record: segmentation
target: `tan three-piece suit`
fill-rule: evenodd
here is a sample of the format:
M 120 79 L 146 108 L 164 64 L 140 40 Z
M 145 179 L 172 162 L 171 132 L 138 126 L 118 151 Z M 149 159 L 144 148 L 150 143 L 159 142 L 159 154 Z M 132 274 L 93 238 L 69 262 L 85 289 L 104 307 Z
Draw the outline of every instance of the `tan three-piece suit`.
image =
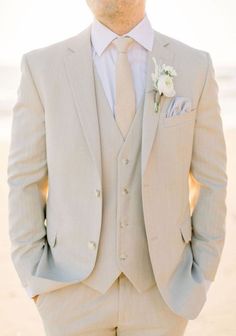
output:
M 127 136 L 124 140 L 110 110 L 102 85 L 91 58 L 90 26 L 76 36 L 54 45 L 27 53 L 22 60 L 22 77 L 14 112 L 8 172 L 9 191 L 9 222 L 13 261 L 23 286 L 31 290 L 32 295 L 40 294 L 36 304 L 47 326 L 57 320 L 59 327 L 49 335 L 76 335 L 70 328 L 76 319 L 70 321 L 68 310 L 80 310 L 83 317 L 88 298 L 100 299 L 100 304 L 89 308 L 94 317 L 94 325 L 103 308 L 110 312 L 119 281 L 125 281 L 139 300 L 140 315 L 136 316 L 138 322 L 142 316 L 156 313 L 144 304 L 157 294 L 160 304 L 157 315 L 163 311 L 162 319 L 171 314 L 182 321 L 196 318 L 207 299 L 203 279 L 214 280 L 220 259 L 225 238 L 226 152 L 217 94 L 218 90 L 210 57 L 207 53 L 189 47 L 155 31 L 154 47 L 148 56 L 148 68 L 145 95 L 137 109 Z M 151 75 L 153 68 L 152 56 L 163 63 L 172 65 L 179 75 L 175 78 L 176 97 L 161 97 L 160 109 L 157 114 L 154 109 L 154 96 Z M 172 103 L 179 98 L 189 102 L 189 111 L 166 118 L 166 114 Z M 132 303 L 127 290 L 127 310 L 131 317 Z M 59 322 L 64 320 L 60 308 L 64 308 L 68 329 Z M 94 331 L 94 335 L 109 335 L 104 332 Z M 149 295 L 147 301 L 142 301 L 140 295 Z M 118 278 L 122 271 L 126 277 Z M 164 332 L 155 335 L 168 335 Z

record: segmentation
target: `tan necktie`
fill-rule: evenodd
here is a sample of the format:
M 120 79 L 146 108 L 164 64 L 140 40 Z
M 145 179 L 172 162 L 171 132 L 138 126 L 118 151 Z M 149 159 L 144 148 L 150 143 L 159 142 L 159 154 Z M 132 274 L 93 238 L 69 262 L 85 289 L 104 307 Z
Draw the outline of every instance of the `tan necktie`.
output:
M 135 114 L 135 94 L 132 75 L 131 68 L 128 59 L 127 51 L 129 46 L 134 40 L 130 37 L 123 36 L 125 37 L 119 37 L 111 42 L 116 46 L 118 54 L 116 65 L 116 71 L 115 94 L 115 115 L 116 121 L 124 137 L 126 136 L 130 125 L 133 118 Z

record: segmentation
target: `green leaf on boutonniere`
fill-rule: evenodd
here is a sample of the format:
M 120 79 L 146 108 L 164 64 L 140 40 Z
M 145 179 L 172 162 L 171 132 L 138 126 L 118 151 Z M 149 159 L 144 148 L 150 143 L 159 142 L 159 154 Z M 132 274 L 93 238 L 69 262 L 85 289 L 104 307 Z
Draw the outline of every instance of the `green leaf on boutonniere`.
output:
M 161 96 L 163 95 L 167 97 L 171 97 L 175 96 L 176 93 L 174 87 L 174 79 L 177 75 L 177 73 L 173 67 L 169 65 L 164 64 L 160 65 L 158 65 L 156 60 L 155 57 L 152 57 L 154 64 L 155 68 L 154 73 L 151 74 L 152 80 L 153 80 L 154 100 L 154 109 L 156 113 L 158 113 L 160 108 L 160 104 Z M 157 95 L 159 95 L 159 98 L 157 102 L 157 99 Z
M 164 95 L 162 94 L 160 95 L 158 100 L 157 102 L 157 97 L 158 93 L 156 90 L 154 101 L 154 109 L 156 113 L 158 113 L 160 109 L 160 105 L 161 97 Z

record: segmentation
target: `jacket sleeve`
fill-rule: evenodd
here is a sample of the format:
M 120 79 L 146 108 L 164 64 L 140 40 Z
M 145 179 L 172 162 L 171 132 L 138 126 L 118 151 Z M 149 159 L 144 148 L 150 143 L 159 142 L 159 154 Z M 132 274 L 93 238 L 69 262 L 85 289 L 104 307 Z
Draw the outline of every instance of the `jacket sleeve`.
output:
M 9 214 L 9 233 L 11 245 L 11 257 L 19 277 L 23 286 L 27 288 L 27 280 L 33 272 L 39 261 L 46 241 L 46 231 L 44 223 L 47 188 L 47 170 L 45 136 L 45 129 L 44 110 L 27 61 L 27 54 L 22 56 L 21 65 L 21 81 L 17 92 L 18 98 L 13 110 L 13 115 L 10 147 L 8 159 L 8 178 L 9 192 L 8 196 Z
M 194 259 L 199 266 L 207 280 L 213 281 L 220 261 L 225 239 L 226 196 L 227 183 L 226 164 L 226 148 L 218 99 L 218 86 L 215 79 L 215 74 L 210 55 L 206 53 L 208 63 L 206 77 L 201 96 L 199 100 L 194 134 L 192 158 L 190 170 L 190 178 L 193 188 L 195 203 L 191 219 L 192 221 L 193 233 L 191 245 Z

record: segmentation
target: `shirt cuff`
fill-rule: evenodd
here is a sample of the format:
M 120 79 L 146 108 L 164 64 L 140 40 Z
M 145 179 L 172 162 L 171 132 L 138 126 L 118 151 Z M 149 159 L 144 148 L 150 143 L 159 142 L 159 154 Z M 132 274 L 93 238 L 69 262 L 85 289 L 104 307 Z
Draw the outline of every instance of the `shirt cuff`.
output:
M 32 292 L 31 288 L 29 287 L 25 287 L 25 289 L 27 293 L 27 294 L 30 298 L 34 298 L 32 297 L 36 295 L 36 294 Z
M 208 280 L 204 280 L 204 285 L 207 293 L 207 291 L 208 291 L 210 286 L 212 283 L 212 281 Z

